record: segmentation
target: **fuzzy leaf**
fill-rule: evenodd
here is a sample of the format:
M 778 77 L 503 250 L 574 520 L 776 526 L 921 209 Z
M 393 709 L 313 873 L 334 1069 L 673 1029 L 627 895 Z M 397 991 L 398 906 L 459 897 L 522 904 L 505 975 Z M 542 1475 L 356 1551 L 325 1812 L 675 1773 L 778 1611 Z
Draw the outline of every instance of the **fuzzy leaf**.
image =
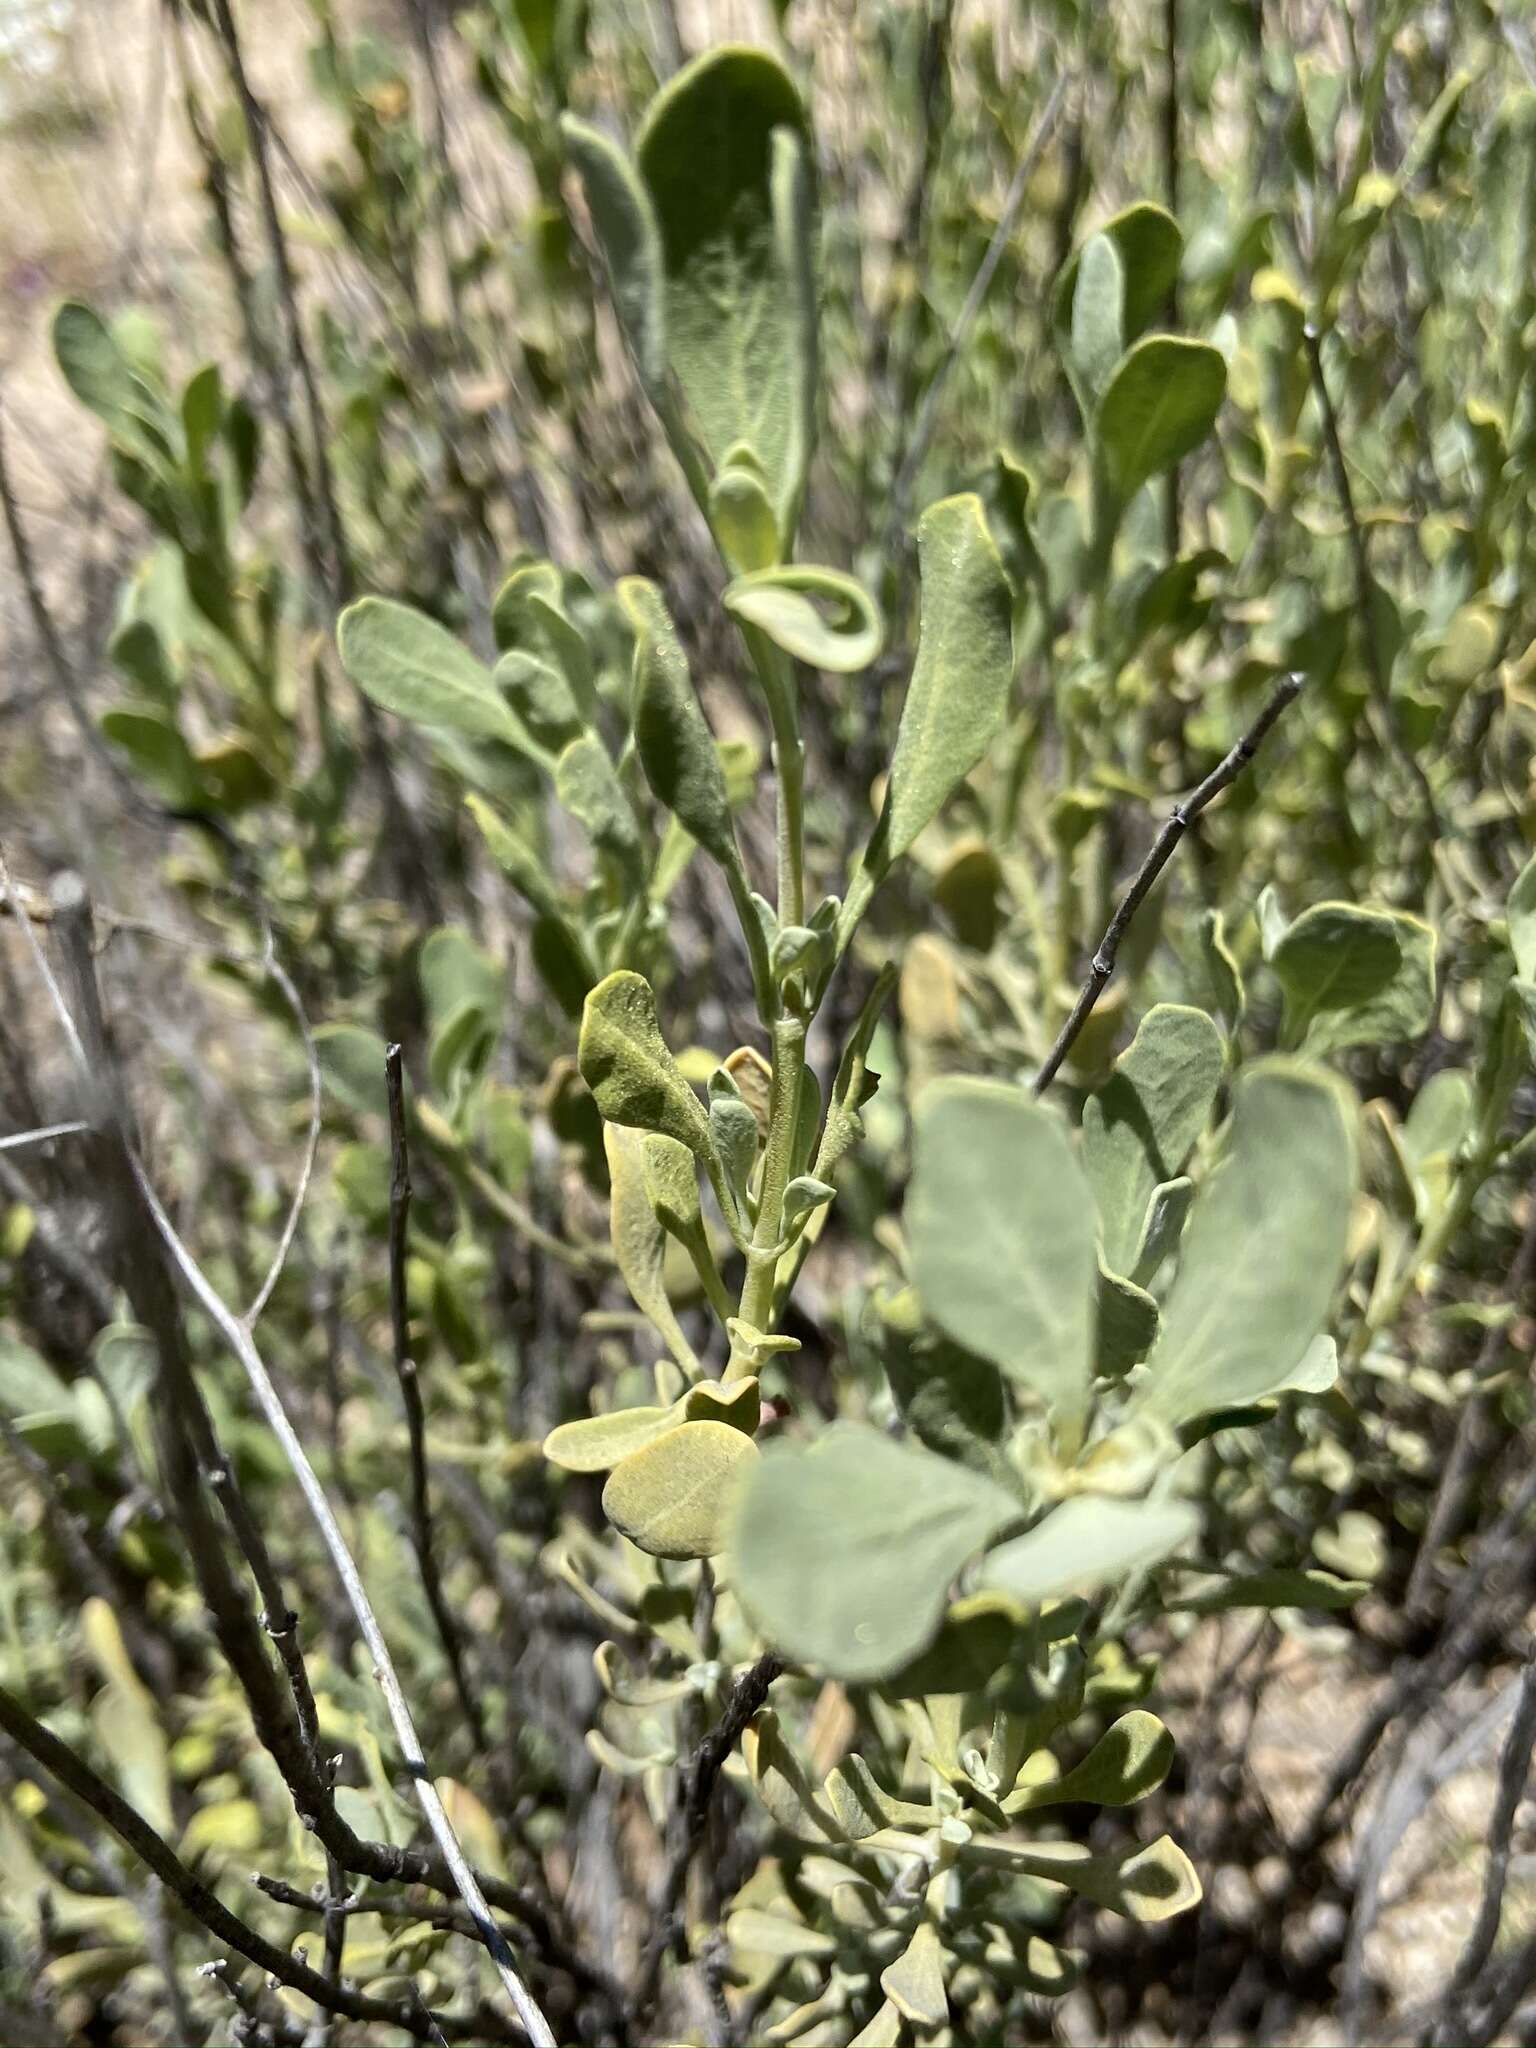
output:
M 336 633 L 342 663 L 354 682 L 375 704 L 416 724 L 498 739 L 527 752 L 541 754 L 499 694 L 490 671 L 438 622 L 408 606 L 378 597 L 365 597 L 342 613 Z
M 758 628 L 785 653 L 827 673 L 852 674 L 868 666 L 880 652 L 884 627 L 876 602 L 857 579 L 828 568 L 800 564 L 769 568 L 738 577 L 723 593 L 723 604 L 737 617 Z
M 1072 1802 L 1118 1807 L 1130 1806 L 1159 1788 L 1167 1776 L 1175 1753 L 1174 1738 L 1156 1715 L 1138 1708 L 1116 1720 L 1078 1765 L 1061 1777 L 1025 1787 L 1009 1795 L 1002 1804 L 1009 1814 Z
M 660 236 L 651 203 L 623 152 L 601 131 L 567 113 L 560 120 L 561 135 L 581 177 L 586 201 L 603 253 L 619 322 L 645 387 L 655 403 L 665 375 L 664 311 Z
M 910 2024 L 926 2028 L 939 2027 L 949 2017 L 943 1970 L 944 1952 L 937 1929 L 926 1919 L 919 1923 L 904 1953 L 880 1973 L 880 1984 L 887 1997 Z
M 673 1311 L 663 1279 L 667 1231 L 654 1210 L 647 1191 L 644 1146 L 658 1141 L 620 1124 L 608 1122 L 604 1126 L 604 1144 L 610 1178 L 610 1233 L 620 1272 L 637 1306 L 660 1334 L 670 1352 L 687 1373 L 696 1374 L 700 1364 Z
M 654 993 L 641 975 L 622 969 L 606 977 L 586 997 L 578 1051 L 579 1070 L 606 1120 L 673 1137 L 708 1165 L 716 1164 L 708 1121 L 700 1100 L 679 1070 L 659 1030 Z
M 1101 233 L 1093 236 L 1083 249 L 1078 263 L 1070 315 L 1070 356 L 1080 389 L 1091 411 L 1124 351 L 1123 325 L 1124 273 L 1113 239 Z
M 1167 1609 L 1203 1614 L 1239 1609 L 1295 1608 L 1336 1612 L 1350 1605 L 1370 1589 L 1368 1581 L 1347 1579 L 1316 1568 L 1275 1568 L 1223 1578 L 1205 1590 L 1165 1601 Z
M 1140 200 L 1104 222 L 1092 240 L 1104 239 L 1114 246 L 1124 283 L 1121 311 L 1122 346 L 1133 344 L 1162 312 L 1178 275 L 1184 237 L 1171 213 L 1151 202 Z M 1057 289 L 1053 318 L 1058 334 L 1064 338 L 1072 333 L 1081 268 L 1091 241 L 1070 258 Z
M 1434 1010 L 1436 935 L 1431 925 L 1407 913 L 1392 912 L 1391 917 L 1398 936 L 1401 954 L 1394 974 L 1375 994 L 1350 1006 L 1315 1014 L 1305 1035 L 1304 1048 L 1309 1055 L 1319 1056 L 1352 1046 L 1396 1044 L 1417 1040 L 1429 1027 Z
M 1226 391 L 1226 363 L 1218 350 L 1202 342 L 1159 335 L 1138 341 L 1123 358 L 1104 391 L 1096 411 L 1095 432 L 1100 473 L 1111 503 L 1123 507 L 1143 484 L 1187 457 L 1210 432 Z
M 632 721 L 636 750 L 652 793 L 721 866 L 734 870 L 739 861 L 725 776 L 718 751 L 695 692 L 686 659 L 663 599 L 654 585 L 639 578 L 625 578 L 618 585 L 618 594 L 635 634 L 632 692 Z
M 738 1595 L 766 1636 L 790 1655 L 850 1681 L 878 1678 L 908 1662 L 936 1632 L 952 1578 L 988 1538 L 1019 1515 L 1018 1503 L 998 1486 L 928 1453 L 897 1444 L 865 1425 L 838 1424 L 810 1448 L 772 1447 L 745 1487 L 732 1544 Z
M 785 545 L 793 531 L 812 435 L 815 374 L 815 305 L 808 133 L 800 96 L 782 64 L 764 51 L 727 45 L 708 51 L 676 75 L 652 101 L 636 144 L 637 163 L 659 234 L 665 359 L 686 407 L 685 425 L 703 450 L 702 474 L 712 477 L 742 445 L 750 450 L 763 474 Z
M 583 826 L 597 851 L 611 860 L 633 890 L 640 888 L 642 859 L 639 831 L 632 807 L 601 741 L 595 735 L 585 734 L 571 742 L 560 755 L 555 770 L 555 791 L 567 810 Z
M 576 1472 L 610 1471 L 620 1460 L 678 1425 L 678 1418 L 674 1407 L 642 1406 L 582 1419 L 558 1426 L 543 1441 L 544 1456 L 561 1469 Z
M 1104 1263 L 1114 1274 L 1132 1276 L 1138 1258 L 1154 1190 L 1176 1177 L 1210 1118 L 1225 1067 L 1220 1032 L 1202 1011 L 1180 1005 L 1159 1004 L 1146 1014 L 1130 1046 L 1118 1059 L 1110 1079 L 1084 1106 L 1082 1132 L 1083 1166 L 1098 1205 Z
M 1172 1427 L 1198 1414 L 1259 1399 L 1287 1375 L 1320 1332 L 1344 1261 L 1355 1174 L 1352 1140 L 1340 1092 L 1323 1073 L 1283 1059 L 1269 1059 L 1251 1066 L 1236 1085 L 1234 1112 L 1224 1158 L 1196 1197 L 1177 1274 L 1137 1404 Z
M 914 1172 L 905 1214 L 913 1277 L 927 1313 L 952 1338 L 1030 1388 L 1049 1406 L 1076 1416 L 1084 1404 L 1091 1367 L 1096 1269 L 1095 1220 L 1091 1196 L 1060 1122 L 1015 1086 L 968 1079 L 942 1079 L 922 1091 L 914 1117 Z
M 891 761 L 884 808 L 863 860 L 869 886 L 878 883 L 937 813 L 959 782 L 981 761 L 1002 722 L 1012 675 L 1011 591 L 976 495 L 951 497 L 927 509 L 919 523 L 920 613 L 918 649 Z
M 1402 944 L 1397 922 L 1391 913 L 1342 903 L 1319 903 L 1304 911 L 1280 936 L 1270 960 L 1286 996 L 1286 1037 L 1298 1044 L 1314 1019 L 1325 1013 L 1349 1012 L 1377 996 L 1392 982 L 1402 959 Z
M 982 1571 L 982 1583 L 1031 1606 L 1072 1593 L 1086 1593 L 1151 1567 L 1190 1541 L 1199 1529 L 1199 1515 L 1184 1501 L 1127 1500 L 1079 1494 L 1056 1507 L 1035 1528 L 989 1554 Z
M 1080 1844 L 1068 1842 L 1015 1843 L 995 1840 L 970 1844 L 964 1853 L 971 1859 L 1059 1884 L 1102 1907 L 1143 1923 L 1156 1923 L 1193 1908 L 1202 1896 L 1199 1879 L 1184 1851 L 1166 1834 L 1147 1846 L 1114 1856 L 1095 1856 Z
M 697 1558 L 711 1556 L 722 1548 L 736 1493 L 747 1470 L 760 1461 L 755 1441 L 741 1431 L 717 1420 L 686 1421 L 620 1460 L 611 1472 L 601 1498 L 604 1511 L 612 1525 L 648 1554 L 670 1558 Z

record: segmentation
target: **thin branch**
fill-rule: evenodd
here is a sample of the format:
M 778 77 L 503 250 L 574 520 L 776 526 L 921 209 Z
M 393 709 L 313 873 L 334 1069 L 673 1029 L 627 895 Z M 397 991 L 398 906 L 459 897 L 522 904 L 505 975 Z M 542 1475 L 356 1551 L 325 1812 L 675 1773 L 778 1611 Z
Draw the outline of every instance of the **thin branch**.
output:
M 0 1151 L 20 1149 L 65 1136 L 76 1135 L 89 1131 L 90 1125 L 84 1121 L 74 1120 L 30 1130 L 0 1138 Z
M 1304 677 L 1293 671 L 1277 685 L 1259 716 L 1229 752 L 1191 794 L 1173 807 L 1101 938 L 1082 989 L 1032 1085 L 1032 1094 L 1038 1098 L 1051 1084 L 1114 971 L 1119 946 L 1136 913 L 1193 820 L 1234 780 L 1254 757 L 1267 734 L 1302 688 Z
M 254 1329 L 283 1271 L 298 1228 L 315 1167 L 322 1126 L 322 1080 L 318 1054 L 305 1006 L 291 977 L 276 958 L 274 936 L 259 897 L 251 892 L 260 912 L 264 935 L 264 970 L 283 996 L 299 1031 L 308 1069 L 309 1099 L 307 1139 L 300 1172 L 276 1250 L 262 1284 L 244 1318 L 247 1327 Z
M 433 1540 L 426 1445 L 426 1421 L 418 1368 L 411 1354 L 406 1284 L 407 1238 L 412 1189 L 405 1117 L 402 1051 L 398 1042 L 387 1047 L 385 1069 L 392 1167 L 389 1201 L 389 1278 L 393 1361 L 406 1416 L 410 1455 L 412 1539 L 427 1600 L 449 1665 L 460 1706 L 468 1722 L 478 1751 L 484 1755 L 488 1747 L 488 1733 L 482 1708 L 469 1680 L 462 1642 L 444 1594 Z
M 485 1943 L 535 2048 L 555 2048 L 547 2023 L 519 1977 L 510 1949 L 490 1918 L 481 1882 L 468 1864 L 437 1792 L 381 1628 L 333 1511 L 244 1321 L 223 1301 L 174 1229 L 130 1141 L 119 1108 L 107 1116 L 134 1188 L 172 1264 L 246 1371 L 254 1393 L 295 1474 L 361 1630 L 420 1804 L 442 1855 L 442 1867 L 478 1924 L 489 1931 Z M 125 1276 L 139 1288 L 136 1312 L 155 1330 L 163 1359 L 170 1361 L 180 1399 L 166 1405 L 170 1453 L 180 1456 L 179 1434 L 190 1425 L 202 1439 L 198 1447 L 269 1607 L 269 1631 L 283 1653 L 303 1725 L 298 1745 L 285 1740 L 285 1723 L 267 1694 L 265 1661 L 251 1657 L 239 1628 L 238 1597 L 223 1583 L 204 1584 L 226 1650 L 256 1711 L 265 1708 L 261 1737 L 273 1750 L 289 1786 L 309 1794 L 309 1817 L 328 1847 L 371 1875 L 434 1879 L 426 1858 L 361 1841 L 338 1815 L 313 1745 L 314 1707 L 297 1642 L 297 1619 L 287 1607 L 263 1543 L 215 1441 L 172 1313 L 144 1289 L 155 1277 L 155 1259 L 138 1258 Z M 106 1087 L 106 1037 L 91 962 L 88 902 L 76 877 L 60 876 L 53 887 L 54 922 L 76 977 L 82 1024 L 78 1031 L 51 972 L 47 983 L 89 1086 Z M 213 1569 L 220 1552 L 211 1538 L 192 1544 L 194 1563 L 202 1573 Z M 186 1510 L 196 1513 L 195 1489 L 184 1482 L 180 1496 Z M 22 921 L 32 945 L 38 944 L 29 922 Z
M 672 1849 L 657 1909 L 657 1923 L 642 1960 L 635 1998 L 635 2010 L 642 2013 L 652 2000 L 663 1959 L 670 1948 L 686 1954 L 680 1911 L 692 1863 L 703 1839 L 714 1791 L 722 1766 L 752 1719 L 765 1702 L 771 1685 L 785 1667 L 780 1658 L 771 1653 L 763 1655 L 738 1679 L 719 1721 L 702 1739 L 685 1769 L 681 1800 L 674 1820 Z
M 332 1983 L 285 1950 L 268 1941 L 232 1914 L 180 1859 L 166 1841 L 75 1752 L 30 1715 L 15 1696 L 0 1685 L 0 1728 L 42 1765 L 76 1798 L 98 1816 L 209 1932 L 278 1981 L 298 1991 L 322 2007 L 361 2021 L 375 2021 L 403 2028 L 416 2039 L 431 2041 L 436 2030 L 454 2039 L 483 2040 L 481 2022 L 425 2013 L 412 2002 L 380 2000 L 358 1993 L 344 1983 Z
M 1536 1654 L 1531 1653 L 1518 1682 L 1518 1700 L 1501 1756 L 1496 1800 L 1489 1827 L 1488 1854 L 1477 1918 L 1445 1992 L 1444 2012 L 1451 2021 L 1492 1956 L 1501 1925 L 1505 1891 L 1509 1874 L 1512 1839 L 1517 1810 L 1526 1792 L 1536 1740 Z

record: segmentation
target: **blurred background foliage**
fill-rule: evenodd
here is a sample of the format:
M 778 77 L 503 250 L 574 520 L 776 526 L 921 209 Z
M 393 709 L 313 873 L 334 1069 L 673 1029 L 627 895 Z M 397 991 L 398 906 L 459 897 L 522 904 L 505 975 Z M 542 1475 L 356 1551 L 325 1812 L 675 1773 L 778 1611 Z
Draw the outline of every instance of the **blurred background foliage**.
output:
M 1529 590 L 1536 463 L 1536 37 L 1513 3 L 996 0 L 652 0 L 169 0 L 0 3 L 0 614 L 5 621 L 0 1091 L 5 1134 L 76 1115 L 68 1054 L 21 924 L 52 945 L 49 875 L 78 869 L 95 897 L 100 981 L 153 1180 L 223 1298 L 260 1298 L 297 1188 L 306 1195 L 260 1320 L 261 1344 L 378 1608 L 448 1808 L 559 2038 L 851 2040 L 878 2007 L 912 2037 L 1162 2041 L 1525 2038 L 1536 1988 L 1529 1712 L 1535 921 L 1528 865 L 1536 833 L 1536 618 Z M 1269 1595 L 1246 1613 L 1191 1576 L 1119 1633 L 1050 1729 L 1065 1772 L 1152 1681 L 1178 1757 L 1130 1820 L 1070 1809 L 1096 1853 L 1176 1835 L 1205 1886 L 1199 1909 L 1151 1927 L 1023 1873 L 1008 1911 L 1047 1954 L 976 1949 L 935 2015 L 928 1980 L 873 1989 L 860 1918 L 762 1784 L 780 1723 L 823 1774 L 877 1739 L 900 1762 L 907 1739 L 858 1684 L 790 1671 L 747 1763 L 728 1764 L 685 1908 L 703 1970 L 662 1972 L 654 1948 L 690 1762 L 752 1652 L 700 1613 L 697 1567 L 658 1563 L 605 1530 L 598 1482 L 540 1457 L 552 1428 L 657 1399 L 656 1341 L 614 1268 L 603 1126 L 574 1060 L 583 996 L 614 965 L 649 975 L 682 1073 L 700 1087 L 724 1059 L 750 1107 L 762 1040 L 728 884 L 654 804 L 636 826 L 547 766 L 578 727 L 546 676 L 576 677 L 608 732 L 623 734 L 635 624 L 618 579 L 661 586 L 714 729 L 747 871 L 763 891 L 776 861 L 768 723 L 742 662 L 711 541 L 626 357 L 561 115 L 625 136 L 685 59 L 731 38 L 778 51 L 808 103 L 821 202 L 821 407 L 800 527 L 803 558 L 858 577 L 885 613 L 888 647 L 855 673 L 800 667 L 809 901 L 839 890 L 876 814 L 914 642 L 917 513 L 952 491 L 981 495 L 1014 593 L 1016 675 L 1003 734 L 878 898 L 810 1037 L 823 1094 L 877 976 L 895 978 L 867 1055 L 880 1080 L 784 1327 L 801 1349 L 761 1370 L 770 1432 L 843 1417 L 956 1451 L 965 1419 L 920 1409 L 939 1340 L 901 1315 L 913 1094 L 946 1074 L 1027 1081 L 1044 1060 L 1111 912 L 1172 804 L 1223 759 L 1288 672 L 1305 682 L 1260 756 L 1197 826 L 1138 918 L 1059 1087 L 1075 1118 L 1156 1003 L 1195 1005 L 1216 1023 L 1223 1077 L 1276 1048 L 1326 1063 L 1363 1104 L 1336 1383 L 1210 1439 L 1198 1471 L 1199 1558 Z M 328 1870 L 217 1643 L 151 1422 L 157 1348 L 115 1276 L 111 1221 L 75 1138 L 0 1150 L 0 1655 L 3 1681 L 251 1925 L 314 1962 L 345 1925 L 344 1974 L 370 1996 L 474 2023 L 496 1980 L 440 1891 L 354 1867 L 352 1910 L 321 1920 Z M 0 2034 L 17 2042 L 406 2039 L 405 2021 L 324 2019 L 253 1969 L 197 1974 L 219 1947 L 9 1735 L 0 1739 Z M 216 1430 L 299 1615 L 337 1812 L 364 1842 L 404 1851 L 422 1838 L 393 1730 L 287 1466 L 210 1321 L 189 1308 L 184 1332 Z M 1125 324 L 1199 339 L 1226 367 L 1214 430 L 1104 528 L 1078 295 L 1108 242 L 1139 291 Z M 505 694 L 536 751 L 381 713 L 337 659 L 335 619 L 365 591 L 436 620 L 477 665 L 522 652 Z M 392 1362 L 387 1043 L 403 1046 L 414 1197 L 402 1269 L 446 1628 L 420 1569 L 409 1416 Z M 696 1265 L 669 1239 L 663 1285 L 685 1343 L 707 1344 Z

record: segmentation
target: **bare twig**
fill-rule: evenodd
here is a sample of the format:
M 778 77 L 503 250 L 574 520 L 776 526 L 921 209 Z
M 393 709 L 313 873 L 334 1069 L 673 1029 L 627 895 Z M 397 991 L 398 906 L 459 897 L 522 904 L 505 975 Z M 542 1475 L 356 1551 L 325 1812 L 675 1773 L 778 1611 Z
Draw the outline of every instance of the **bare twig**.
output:
M 1265 736 L 1303 687 L 1304 676 L 1294 671 L 1277 685 L 1257 719 L 1225 757 L 1188 797 L 1176 804 L 1157 835 L 1130 886 L 1113 915 L 1094 954 L 1089 973 L 1073 1007 L 1033 1083 L 1031 1092 L 1038 1098 L 1048 1088 L 1087 1021 L 1114 970 L 1118 948 L 1134 916 L 1191 823 L 1221 791 L 1229 786 L 1256 754 Z
M 386 1051 L 386 1079 L 392 1167 L 389 1203 L 389 1283 L 394 1366 L 406 1415 L 410 1457 L 412 1538 L 426 1595 L 451 1673 L 457 1695 L 479 1753 L 487 1751 L 488 1733 L 482 1708 L 469 1679 L 462 1643 L 445 1596 L 433 1540 L 426 1445 L 426 1423 L 418 1368 L 411 1354 L 406 1284 L 407 1237 L 412 1191 L 405 1117 L 401 1046 L 392 1043 Z
M 20 1149 L 65 1136 L 75 1135 L 88 1131 L 90 1126 L 83 1121 L 74 1120 L 20 1132 L 0 1138 L 0 1151 Z
M 771 1685 L 784 1669 L 782 1659 L 771 1653 L 763 1655 L 738 1679 L 719 1721 L 701 1740 L 685 1770 L 680 1801 L 674 1818 L 672 1848 L 657 1910 L 657 1923 L 643 1957 L 635 1997 L 637 2011 L 643 2012 L 652 2000 L 663 1959 L 670 1948 L 686 1954 L 680 1911 L 694 1857 L 703 1839 L 714 1789 L 724 1762 L 766 1699 Z
M 477 1924 L 519 2018 L 537 2048 L 555 2048 L 547 2022 L 521 1980 L 506 1940 L 490 1917 L 483 1888 L 465 1856 L 433 1782 L 392 1658 L 338 1522 L 262 1359 L 248 1325 L 223 1301 L 173 1227 L 114 1108 L 107 1113 L 138 1195 L 174 1269 L 237 1357 L 300 1485 L 364 1638 L 407 1768 L 445 1869 Z M 79 1031 L 45 962 L 47 984 L 89 1087 L 102 1087 L 105 1029 L 90 963 L 88 904 L 74 877 L 60 877 L 54 888 L 55 923 L 80 983 L 76 991 L 86 1022 Z M 377 1876 L 429 1875 L 409 1854 L 361 1842 L 338 1816 L 323 1777 L 318 1779 L 310 1741 L 284 1745 L 282 1716 L 270 1717 L 261 1735 L 274 1749 L 289 1785 L 304 1785 L 312 1795 L 310 1813 L 328 1848 L 344 1841 L 347 1860 Z M 297 1646 L 295 1621 L 276 1586 L 258 1529 L 238 1510 L 239 1490 L 214 1444 L 199 1449 L 213 1460 L 222 1498 L 273 1616 L 281 1618 L 271 1630 L 284 1655 L 307 1730 L 314 1711 Z M 183 1420 L 206 1417 L 173 1325 L 153 1299 L 140 1312 L 159 1321 L 162 1353 L 176 1364 Z M 263 1692 L 261 1667 L 248 1659 L 236 1668 L 255 1708 Z M 239 1658 L 244 1646 L 232 1626 L 221 1640 Z M 138 1278 L 153 1277 L 152 1264 L 136 1262 Z M 193 1544 L 195 1564 L 204 1566 L 203 1545 Z M 38 946 L 29 921 L 22 921 L 30 943 Z M 226 1625 L 237 1620 L 226 1596 Z
M 1442 2025 L 1436 2038 L 1448 2043 L 1447 2025 L 1459 2032 L 1467 1996 L 1491 1959 L 1500 1929 L 1516 1813 L 1526 1791 L 1536 1739 L 1536 1655 L 1529 1655 L 1518 1683 L 1518 1697 L 1500 1761 L 1496 1801 L 1489 1826 L 1488 1853 L 1477 1919 L 1445 1991 Z

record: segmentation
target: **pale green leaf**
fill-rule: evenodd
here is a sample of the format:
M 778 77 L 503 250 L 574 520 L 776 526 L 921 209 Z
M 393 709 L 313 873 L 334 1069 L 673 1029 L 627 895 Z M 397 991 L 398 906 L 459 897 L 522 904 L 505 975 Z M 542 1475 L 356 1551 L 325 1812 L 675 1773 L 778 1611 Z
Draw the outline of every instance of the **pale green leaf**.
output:
M 1159 1004 L 1146 1014 L 1130 1046 L 1118 1059 L 1110 1079 L 1084 1106 L 1082 1132 L 1083 1167 L 1097 1202 L 1104 1262 L 1113 1273 L 1130 1277 L 1135 1272 L 1156 1188 L 1175 1179 L 1209 1120 L 1224 1071 L 1224 1051 L 1219 1031 L 1202 1011 L 1179 1005 Z
M 343 612 L 336 633 L 342 663 L 354 682 L 375 704 L 416 724 L 498 739 L 520 750 L 540 754 L 497 690 L 490 671 L 438 622 L 408 606 L 378 597 L 365 597 Z
M 1184 1501 L 1134 1500 L 1078 1495 L 1057 1506 L 1034 1529 L 989 1553 L 982 1570 L 982 1583 L 1033 1607 L 1050 1598 L 1089 1593 L 1146 1570 L 1191 1541 L 1199 1529 L 1199 1513 Z
M 671 1305 L 664 1279 L 667 1230 L 651 1204 L 646 1184 L 645 1145 L 664 1141 L 611 1121 L 604 1124 L 604 1143 L 610 1178 L 610 1234 L 619 1271 L 638 1308 L 649 1319 L 680 1366 L 691 1375 L 699 1372 L 699 1362 L 680 1326 Z M 691 1156 L 679 1147 L 683 1157 L 692 1165 Z
M 878 655 L 883 637 L 883 623 L 876 603 L 858 579 L 824 567 L 798 564 L 764 569 L 738 578 L 723 593 L 723 603 L 734 615 L 762 631 L 782 652 L 829 673 L 850 674 L 867 667 Z
M 607 977 L 586 996 L 578 1053 L 578 1067 L 605 1119 L 675 1138 L 710 1167 L 716 1162 L 707 1117 L 698 1097 L 679 1070 L 660 1033 L 653 990 L 641 975 L 622 969 Z
M 1068 1416 L 1082 1413 L 1091 1369 L 1097 1261 L 1093 1201 L 1061 1124 L 1050 1111 L 1029 1101 L 1021 1089 L 988 1081 L 948 1078 L 930 1084 L 919 1097 L 914 1119 L 914 1173 L 905 1211 L 912 1272 L 926 1313 L 958 1343 L 992 1362 Z
M 1260 1399 L 1306 1352 L 1326 1318 L 1344 1259 L 1355 1177 L 1351 1132 L 1340 1090 L 1319 1071 L 1273 1058 L 1250 1067 L 1236 1085 L 1234 1114 L 1223 1159 L 1195 1199 L 1179 1267 L 1139 1401 L 1147 1411 L 1173 1427 L 1203 1413 Z
M 770 1641 L 792 1656 L 846 1680 L 869 1680 L 897 1670 L 921 1650 L 939 1626 L 950 1584 L 967 1560 L 1021 1511 L 1012 1496 L 971 1472 L 860 1425 L 838 1424 L 810 1448 L 772 1446 L 745 1487 L 733 1540 L 734 1582 L 744 1606 Z
M 706 1558 L 722 1549 L 740 1486 L 747 1473 L 760 1462 L 756 1443 L 742 1431 L 718 1420 L 687 1421 L 624 1457 L 613 1467 L 601 1497 L 605 1515 L 618 1531 L 651 1555 L 670 1558 Z

